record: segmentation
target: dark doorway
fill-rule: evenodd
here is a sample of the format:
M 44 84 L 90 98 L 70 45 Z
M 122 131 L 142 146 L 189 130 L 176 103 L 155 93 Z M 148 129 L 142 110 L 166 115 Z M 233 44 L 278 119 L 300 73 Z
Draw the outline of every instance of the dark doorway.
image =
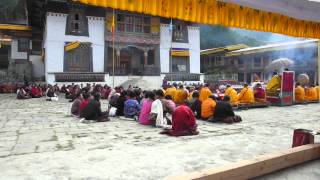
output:
M 4 69 L 7 70 L 9 65 L 9 58 L 10 46 L 5 45 L 1 45 L 0 50 L 0 69 Z

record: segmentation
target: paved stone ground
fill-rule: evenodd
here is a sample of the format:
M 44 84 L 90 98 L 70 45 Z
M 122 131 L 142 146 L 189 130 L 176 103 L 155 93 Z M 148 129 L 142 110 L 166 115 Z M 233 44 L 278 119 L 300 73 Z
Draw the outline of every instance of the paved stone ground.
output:
M 207 123 L 202 121 L 198 121 L 200 135 L 176 138 L 159 134 L 160 129 L 140 125 L 135 122 L 117 118 L 113 118 L 110 122 L 85 124 L 79 123 L 78 119 L 69 115 L 70 105 L 64 98 L 57 102 L 48 102 L 44 99 L 16 100 L 14 95 L 6 95 L 0 94 L 0 160 L 1 168 L 0 179 L 126 179 L 161 179 L 194 171 L 228 164 L 240 160 L 249 159 L 255 156 L 289 148 L 291 144 L 293 128 L 302 128 L 320 130 L 320 104 L 315 104 L 285 107 L 273 107 L 262 109 L 255 109 L 236 112 L 244 118 L 242 123 L 232 125 Z M 259 179 L 320 179 L 320 160 L 293 169 L 266 176 Z M 106 108 L 107 102 L 103 101 L 103 107 Z M 315 140 L 319 142 L 319 137 Z

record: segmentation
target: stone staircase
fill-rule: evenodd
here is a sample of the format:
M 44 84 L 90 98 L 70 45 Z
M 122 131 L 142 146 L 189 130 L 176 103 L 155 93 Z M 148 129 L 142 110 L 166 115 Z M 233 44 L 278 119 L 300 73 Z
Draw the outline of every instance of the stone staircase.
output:
M 150 81 L 148 81 L 144 79 L 141 77 L 131 77 L 133 78 L 128 78 L 130 79 L 121 84 L 121 86 L 122 86 L 126 89 L 131 85 L 133 87 L 138 87 L 144 90 L 148 90 L 159 89 L 158 83 L 153 83 Z

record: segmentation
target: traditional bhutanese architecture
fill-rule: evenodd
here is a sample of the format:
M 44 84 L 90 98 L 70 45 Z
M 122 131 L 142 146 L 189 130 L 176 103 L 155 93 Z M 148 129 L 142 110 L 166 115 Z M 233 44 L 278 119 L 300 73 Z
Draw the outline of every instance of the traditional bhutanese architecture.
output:
M 228 49 L 226 48 L 215 48 L 218 50 L 201 50 L 201 72 L 205 74 L 205 81 L 215 81 L 223 79 L 228 80 L 234 80 L 245 83 L 251 83 L 258 78 L 263 81 L 267 81 L 271 78 L 272 71 L 267 69 L 267 66 L 274 60 L 280 58 L 288 58 L 294 60 L 294 65 L 288 68 L 294 70 L 297 77 L 300 73 L 305 73 L 309 75 L 311 83 L 315 83 L 317 78 L 317 65 L 318 51 L 317 53 L 318 40 L 300 40 L 302 41 L 297 41 L 278 43 L 255 47 L 247 47 L 236 45 L 239 49 L 235 49 L 230 51 L 217 51 L 220 49 Z
M 164 78 L 174 81 L 200 82 L 200 36 L 199 27 L 195 24 L 183 21 L 159 17 L 141 13 L 137 13 L 119 10 L 106 9 L 101 7 L 93 6 L 72 1 L 63 1 L 51 0 L 46 2 L 38 0 L 29 2 L 29 10 L 33 16 L 29 19 L 38 18 L 34 16 L 39 14 L 40 21 L 34 22 L 34 26 L 37 26 L 42 35 L 42 44 L 38 58 L 43 58 L 43 61 L 31 63 L 38 72 L 39 69 L 43 70 L 40 76 L 44 76 L 47 83 L 90 82 L 101 82 L 116 86 L 126 82 L 135 84 L 135 81 L 142 81 L 154 87 L 160 87 Z M 31 30 L 27 28 L 21 30 L 26 31 Z M 38 5 L 44 9 L 37 9 Z M 16 42 L 13 38 L 12 45 Z M 9 30 L 11 26 L 5 28 Z M 28 60 L 29 54 L 26 54 Z M 30 50 L 31 46 L 26 49 Z M 32 38 L 30 36 L 29 43 Z
M 0 22 L 1 39 L 10 39 L 10 43 L 6 42 L 8 49 L 1 53 L 10 59 L 8 69 L 14 69 L 15 74 L 23 79 L 31 79 L 30 73 L 38 79 L 42 77 L 49 83 L 62 82 L 105 82 L 111 85 L 111 81 L 118 85 L 124 82 L 144 81 L 153 82 L 157 87 L 165 76 L 167 80 L 180 81 L 200 81 L 200 66 L 199 59 L 200 55 L 199 30 L 196 23 L 234 27 L 285 34 L 298 37 L 319 38 L 320 34 L 319 4 L 305 0 L 291 2 L 284 0 L 280 2 L 263 0 L 253 3 L 247 1 L 187 0 L 70 0 L 22 0 L 19 12 L 25 12 L 23 21 L 0 16 L 6 20 Z M 9 4 L 10 0 L 1 0 L 5 4 Z M 13 14 L 5 9 L 4 14 Z M 280 9 L 276 7 L 286 7 L 285 11 Z M 294 13 L 298 9 L 300 13 Z

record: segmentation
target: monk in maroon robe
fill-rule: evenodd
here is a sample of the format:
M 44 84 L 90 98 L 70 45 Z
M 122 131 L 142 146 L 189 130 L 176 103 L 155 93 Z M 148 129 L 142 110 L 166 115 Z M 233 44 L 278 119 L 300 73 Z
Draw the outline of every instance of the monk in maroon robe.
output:
M 184 104 L 182 105 L 181 105 L 175 109 L 172 115 L 172 129 L 162 131 L 161 134 L 167 134 L 173 136 L 181 136 L 194 135 L 198 135 L 199 133 L 197 130 L 197 126 L 195 116 L 191 109 L 187 106 Z

